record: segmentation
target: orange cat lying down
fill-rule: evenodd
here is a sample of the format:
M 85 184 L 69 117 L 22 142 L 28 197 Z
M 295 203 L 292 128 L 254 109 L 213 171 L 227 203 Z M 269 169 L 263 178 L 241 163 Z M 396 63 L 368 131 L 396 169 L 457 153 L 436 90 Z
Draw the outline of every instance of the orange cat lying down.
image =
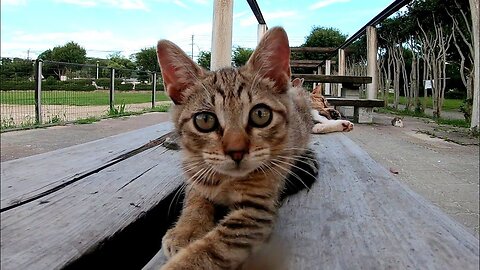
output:
M 323 97 L 321 85 L 317 85 L 310 95 L 311 105 L 312 110 L 311 111 L 312 118 L 315 124 L 312 129 L 312 133 L 319 134 L 329 133 L 334 132 L 348 132 L 352 130 L 354 125 L 350 121 L 346 120 L 339 119 L 341 116 L 339 112 L 333 108 L 330 107 L 326 99 Z M 292 82 L 292 87 L 303 87 L 303 79 L 295 78 Z

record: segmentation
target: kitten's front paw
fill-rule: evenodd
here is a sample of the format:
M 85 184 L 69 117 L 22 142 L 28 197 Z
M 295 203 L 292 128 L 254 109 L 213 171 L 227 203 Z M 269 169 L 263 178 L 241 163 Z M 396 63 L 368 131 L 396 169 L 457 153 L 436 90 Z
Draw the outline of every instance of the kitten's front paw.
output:
M 176 226 L 176 227 L 169 229 L 162 239 L 162 248 L 164 252 L 165 256 L 169 258 L 175 255 L 180 250 L 185 247 L 190 243 L 206 234 L 208 230 L 199 228 L 183 226 Z
M 352 130 L 353 130 L 354 125 L 350 121 L 344 120 L 342 122 L 343 131 L 346 132 L 348 132 Z

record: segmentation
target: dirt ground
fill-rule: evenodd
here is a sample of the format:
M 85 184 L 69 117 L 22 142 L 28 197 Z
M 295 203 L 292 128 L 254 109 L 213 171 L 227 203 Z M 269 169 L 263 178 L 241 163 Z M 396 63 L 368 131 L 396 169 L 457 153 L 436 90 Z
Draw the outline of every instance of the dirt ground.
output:
M 363 148 L 372 158 L 392 172 L 398 180 L 406 184 L 413 190 L 420 194 L 464 225 L 477 237 L 479 232 L 479 153 L 478 138 L 470 137 L 466 129 L 448 127 L 439 125 L 430 120 L 408 117 L 404 118 L 405 128 L 393 127 L 390 123 L 392 115 L 374 113 L 374 124 L 356 124 L 354 130 L 345 134 Z M 2 162 L 75 145 L 152 125 L 169 120 L 169 115 L 165 113 L 148 113 L 142 115 L 113 119 L 106 119 L 92 124 L 59 126 L 41 129 L 8 132 L 1 134 L 1 158 Z
M 90 117 L 94 117 L 99 118 L 108 114 L 109 110 L 109 105 L 97 106 L 81 106 L 59 105 L 42 105 L 42 121 L 45 123 L 50 123 L 58 121 L 73 121 Z M 2 122 L 9 123 L 12 125 L 21 126 L 26 126 L 35 123 L 35 105 L 22 105 L 0 104 Z M 125 107 L 125 111 L 136 112 L 151 108 L 151 103 L 140 103 L 138 104 L 127 104 Z M 156 102 L 159 104 L 162 102 Z

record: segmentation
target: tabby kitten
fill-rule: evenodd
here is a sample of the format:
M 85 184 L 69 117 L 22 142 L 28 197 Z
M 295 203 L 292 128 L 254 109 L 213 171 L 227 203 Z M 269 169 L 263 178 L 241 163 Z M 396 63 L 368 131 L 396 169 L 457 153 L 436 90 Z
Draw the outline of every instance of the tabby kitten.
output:
M 200 68 L 176 45 L 166 40 L 158 41 L 157 53 L 166 90 L 174 103 L 172 118 L 182 146 L 184 171 L 187 177 L 183 212 L 174 227 L 168 230 L 162 241 L 162 247 L 169 260 L 161 269 L 236 269 L 270 236 L 276 215 L 280 197 L 289 175 L 301 180 L 297 172 L 309 172 L 298 165 L 315 160 L 315 155 L 307 150 L 312 124 L 308 99 L 304 92 L 291 87 L 289 58 L 290 52 L 287 35 L 283 29 L 276 27 L 266 33 L 246 65 L 237 69 L 227 68 L 212 72 Z M 230 210 L 219 222 L 214 222 L 215 205 L 226 207 Z

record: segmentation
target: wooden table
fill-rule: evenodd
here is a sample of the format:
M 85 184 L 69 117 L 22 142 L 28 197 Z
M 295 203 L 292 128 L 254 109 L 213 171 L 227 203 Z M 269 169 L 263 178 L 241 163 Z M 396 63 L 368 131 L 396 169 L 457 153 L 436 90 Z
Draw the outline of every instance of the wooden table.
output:
M 141 269 L 158 252 L 162 235 L 175 219 L 180 208 L 176 192 L 183 180 L 179 166 L 180 155 L 178 151 L 168 150 L 160 145 L 172 128 L 171 124 L 165 123 L 92 142 L 26 158 L 1 163 L 1 269 Z M 341 133 L 314 136 L 311 145 L 317 153 L 321 166 L 318 181 L 308 193 L 304 192 L 288 198 L 281 209 L 273 237 L 280 240 L 286 253 L 283 257 L 287 269 L 479 269 L 479 242 L 465 228 L 427 201 L 400 183 L 386 170 L 374 161 L 360 148 Z M 146 268 L 163 263 L 160 254 Z

